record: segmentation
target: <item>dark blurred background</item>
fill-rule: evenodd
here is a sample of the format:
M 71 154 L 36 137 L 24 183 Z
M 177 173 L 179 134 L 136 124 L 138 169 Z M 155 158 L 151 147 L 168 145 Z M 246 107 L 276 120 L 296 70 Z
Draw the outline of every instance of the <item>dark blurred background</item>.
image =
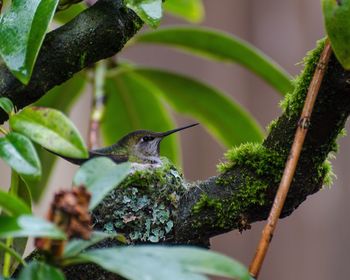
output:
M 348 183 L 350 176 L 348 170 L 350 147 L 349 138 L 342 138 L 340 142 L 340 150 L 335 161 L 333 159 L 334 169 L 337 176 L 332 187 L 324 189 L 309 198 L 290 216 L 280 221 L 261 273 L 260 280 L 275 279 L 326 280 L 335 278 L 346 279 L 350 273 L 348 254 L 350 250 L 350 226 L 346 217 L 350 209 Z M 294 76 L 300 72 L 302 66 L 297 64 L 324 34 L 321 10 L 319 0 L 264 0 L 226 0 L 216 1 L 204 0 L 206 11 L 206 18 L 201 25 L 219 29 L 235 35 L 251 43 L 273 59 Z M 224 90 L 253 115 L 263 127 L 280 114 L 280 96 L 262 81 L 238 65 L 228 65 L 212 62 L 180 53 L 161 47 L 137 45 L 124 51 L 121 56 L 141 64 L 165 68 L 190 75 Z M 187 179 L 192 180 L 204 179 L 216 174 L 216 164 L 222 160 L 225 149 L 220 145 L 200 127 L 181 134 L 184 172 Z M 252 229 L 241 234 L 237 230 L 212 239 L 212 248 L 235 258 L 248 265 L 254 254 L 264 222 L 252 224 Z M 50 189 L 46 192 L 41 205 L 36 208 L 36 213 L 44 215 L 53 192 L 59 188 L 69 187 L 76 168 L 60 160 L 50 184 Z M 83 135 L 87 134 L 88 109 L 91 101 L 88 93 L 73 111 L 71 115 L 73 120 L 78 126 Z M 1 186 L 9 186 L 9 169 L 0 163 L 2 177 L 0 182 Z M 162 26 L 176 23 L 185 24 L 174 18 L 166 17 Z M 179 125 L 189 123 L 190 119 L 175 115 Z

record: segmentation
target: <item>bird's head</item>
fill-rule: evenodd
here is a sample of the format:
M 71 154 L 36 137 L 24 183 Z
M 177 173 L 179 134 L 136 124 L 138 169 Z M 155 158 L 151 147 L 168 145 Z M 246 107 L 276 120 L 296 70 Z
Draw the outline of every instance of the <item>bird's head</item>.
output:
M 165 137 L 182 130 L 198 125 L 197 123 L 171 130 L 164 132 L 154 132 L 146 130 L 140 130 L 132 132 L 122 138 L 117 144 L 127 148 L 129 156 L 133 161 L 147 162 L 152 163 L 159 163 L 160 149 L 160 143 Z

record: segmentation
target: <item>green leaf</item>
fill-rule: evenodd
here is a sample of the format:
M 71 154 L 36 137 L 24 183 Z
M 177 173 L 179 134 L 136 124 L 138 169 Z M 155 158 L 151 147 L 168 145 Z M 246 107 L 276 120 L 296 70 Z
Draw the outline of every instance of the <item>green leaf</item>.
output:
M 11 132 L 4 137 L 0 139 L 0 157 L 19 174 L 22 176 L 25 181 L 29 181 L 34 182 L 39 180 L 41 175 L 41 164 L 35 149 L 31 141 L 25 136 L 19 133 Z
M 343 0 L 338 4 L 339 1 L 333 0 L 322 0 L 322 5 L 325 24 L 326 29 L 331 43 L 332 48 L 337 58 L 342 65 L 345 69 L 350 70 L 350 0 Z
M 0 225 L 1 223 L 0 232 L 0 238 L 14 237 L 12 238 L 29 236 L 34 237 L 48 237 L 54 239 L 65 239 L 66 237 L 64 233 L 53 224 L 41 218 L 28 215 L 22 215 L 18 217 L 10 217 L 0 216 Z
M 27 267 L 23 268 L 19 275 L 19 276 L 18 280 L 63 280 L 65 279 L 64 275 L 61 270 L 58 269 L 52 266 L 45 263 L 34 260 L 34 261 L 30 263 Z
M 11 7 L 0 19 L 0 54 L 6 64 L 10 70 L 22 83 L 26 84 L 29 82 L 34 65 L 40 48 L 44 39 L 46 31 L 52 19 L 57 6 L 58 0 L 13 0 Z
M 202 274 L 207 274 L 227 277 L 237 279 L 246 280 L 250 279 L 250 275 L 245 267 L 236 261 L 223 255 L 203 249 L 184 247 L 145 246 L 127 247 L 91 250 L 78 256 L 83 260 L 95 263 L 107 270 L 118 274 L 132 280 L 144 280 L 148 279 L 157 280 L 176 280 L 180 279 L 184 280 L 197 279 L 195 280 L 209 279 Z
M 14 107 L 12 102 L 9 98 L 3 97 L 1 97 L 0 100 L 0 108 L 4 110 L 7 114 L 9 114 L 13 111 Z
M 0 189 L 0 209 L 2 209 L 10 215 L 17 216 L 24 214 L 29 214 L 32 212 L 31 211 L 26 204 L 26 203 L 16 196 L 12 194 L 5 192 Z
M 202 21 L 204 17 L 205 11 L 202 0 L 166 0 L 163 5 L 164 5 L 164 10 L 169 13 L 184 19 L 190 22 L 194 23 L 198 23 Z
M 139 68 L 140 69 L 122 71 L 119 75 L 138 75 L 149 80 L 154 86 L 153 91 L 161 96 L 177 111 L 190 116 L 202 123 L 206 129 L 226 146 L 238 145 L 245 142 L 260 142 L 263 138 L 263 134 L 261 129 L 254 119 L 237 104 L 232 100 L 216 89 L 185 76 L 159 70 Z
M 71 6 L 67 9 L 60 11 L 57 12 L 54 17 L 54 20 L 57 22 L 64 24 L 70 21 L 87 8 L 87 7 L 86 3 L 82 2 L 81 2 Z
M 153 28 L 159 27 L 158 26 L 162 17 L 162 0 L 124 0 L 124 2 L 128 8 L 132 9 L 144 22 Z
M 162 44 L 174 47 L 180 50 L 184 50 L 203 57 L 231 63 L 238 63 L 245 67 L 264 80 L 283 95 L 292 90 L 292 84 L 290 80 L 290 76 L 278 65 L 260 51 L 248 43 L 228 34 L 214 30 L 202 28 L 180 27 L 171 27 L 141 34 L 135 37 L 136 42 Z
M 56 109 L 66 114 L 70 111 L 73 106 L 84 91 L 87 84 L 87 74 L 85 71 L 81 71 L 73 76 L 73 77 L 64 83 L 60 85 L 55 87 L 48 92 L 41 98 L 35 103 L 35 106 L 40 107 L 48 107 Z
M 24 201 L 30 210 L 32 207 L 32 196 L 31 191 L 32 191 L 24 181 L 21 177 L 19 177 L 18 188 L 17 192 L 17 196 Z
M 117 164 L 108 158 L 104 157 L 98 157 L 90 160 L 82 165 L 75 175 L 73 182 L 76 186 L 84 185 L 89 191 L 92 195 L 89 207 L 89 210 L 93 210 L 108 193 L 124 180 L 124 179 L 129 173 L 131 166 L 129 162 Z
M 101 125 L 101 129 L 104 141 L 107 146 L 114 143 L 129 132 L 141 129 L 145 129 L 153 131 L 165 131 L 176 128 L 176 126 L 169 115 L 159 97 L 153 91 L 153 86 L 148 83 L 146 79 L 141 79 L 135 75 L 122 75 L 107 79 L 105 87 L 106 87 L 107 98 L 105 114 Z M 178 135 L 174 135 L 163 140 L 161 144 L 161 153 L 169 158 L 173 162 L 179 164 L 180 160 L 179 141 Z M 129 120 L 126 123 L 125 119 Z
M 106 239 L 111 238 L 115 238 L 117 234 L 110 234 L 102 232 L 97 231 L 93 231 L 90 240 L 76 239 L 74 239 L 68 242 L 68 243 L 65 247 L 63 257 L 66 258 L 74 257 L 80 253 L 84 250 Z
M 64 113 L 68 115 L 72 107 L 76 102 L 84 91 L 85 87 L 87 83 L 87 76 L 85 71 L 81 71 L 81 72 L 75 75 L 65 83 L 52 89 L 39 100 L 35 104 L 35 106 L 44 107 L 49 107 L 57 109 Z M 41 180 L 37 183 L 37 187 L 32 192 L 32 194 L 34 201 L 38 202 L 47 185 L 49 179 L 55 163 L 58 157 L 54 155 L 38 145 L 36 146 L 39 157 L 42 164 L 42 176 Z M 68 9 L 69 10 L 76 6 L 76 4 Z
M 64 114 L 57 110 L 49 108 L 35 107 L 31 107 L 23 110 L 19 113 L 10 117 L 10 124 L 13 130 L 17 131 L 25 135 L 45 148 L 61 155 L 74 158 L 88 158 L 88 152 L 83 140 L 78 131 L 73 124 Z

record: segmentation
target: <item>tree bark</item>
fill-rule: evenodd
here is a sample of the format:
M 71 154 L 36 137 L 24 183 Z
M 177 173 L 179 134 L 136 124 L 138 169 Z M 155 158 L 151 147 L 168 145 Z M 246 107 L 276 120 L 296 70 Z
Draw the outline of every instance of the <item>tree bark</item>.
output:
M 20 109 L 40 99 L 47 91 L 71 78 L 76 73 L 88 66 L 102 59 L 112 56 L 121 50 L 125 44 L 142 26 L 142 22 L 134 12 L 124 6 L 122 0 L 99 0 L 96 4 L 84 11 L 71 21 L 63 26 L 47 34 L 44 41 L 36 62 L 30 82 L 27 86 L 20 83 L 10 72 L 4 64 L 0 64 L 0 97 L 7 97 L 12 100 L 15 106 Z M 0 116 L 0 124 L 7 120 L 7 115 L 1 111 Z

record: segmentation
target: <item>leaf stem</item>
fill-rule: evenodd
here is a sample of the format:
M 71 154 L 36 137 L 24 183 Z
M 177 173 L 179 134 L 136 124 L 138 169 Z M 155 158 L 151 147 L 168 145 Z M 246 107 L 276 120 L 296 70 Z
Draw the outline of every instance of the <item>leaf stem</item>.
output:
M 8 277 L 10 276 L 11 260 L 11 256 L 12 254 L 7 250 L 6 250 L 4 255 L 3 272 L 4 277 Z M 11 183 L 9 191 L 9 193 L 16 195 L 17 195 L 18 189 L 19 178 L 17 173 L 13 170 L 11 172 Z M 13 243 L 13 239 L 14 238 L 10 237 L 6 239 L 6 243 L 5 245 L 8 249 L 12 250 Z
M 311 82 L 308 91 L 302 113 L 298 123 L 297 129 L 295 135 L 294 141 L 292 145 L 288 159 L 286 163 L 283 175 L 270 212 L 267 223 L 264 228 L 262 234 L 256 253 L 250 265 L 249 272 L 254 279 L 257 279 L 259 273 L 270 243 L 279 218 L 281 213 L 292 181 L 307 132 L 310 125 L 310 120 L 314 104 L 324 76 L 332 50 L 329 40 L 327 39 L 324 49 L 321 55 Z
M 99 128 L 101 120 L 104 114 L 105 108 L 105 93 L 104 89 L 106 74 L 106 62 L 102 60 L 97 63 L 94 72 L 93 90 L 94 92 L 91 111 L 89 128 L 88 137 L 88 145 L 89 149 L 93 149 L 98 147 L 98 140 Z
M 11 258 L 11 254 L 7 251 L 6 250 L 4 255 L 3 270 L 3 275 L 6 279 L 6 277 L 10 277 Z M 6 242 L 5 247 L 11 250 L 13 249 L 11 249 L 13 242 L 13 238 L 10 238 L 10 237 L 6 239 Z
M 15 259 L 20 263 L 25 266 L 28 264 L 25 261 L 16 251 L 9 247 L 4 243 L 0 241 L 0 249 L 3 250 L 11 255 Z
M 9 132 L 4 128 L 1 126 L 0 127 L 0 133 L 4 134 L 5 135 Z

